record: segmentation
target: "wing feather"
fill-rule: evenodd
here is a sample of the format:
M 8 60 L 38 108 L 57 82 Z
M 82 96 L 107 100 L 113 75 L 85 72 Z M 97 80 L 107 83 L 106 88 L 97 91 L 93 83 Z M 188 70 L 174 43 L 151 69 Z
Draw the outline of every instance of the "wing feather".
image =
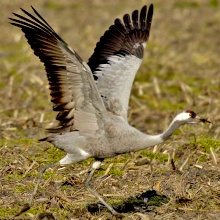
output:
M 23 9 L 21 9 L 27 17 L 14 13 L 16 18 L 10 18 L 12 24 L 20 28 L 24 33 L 27 40 L 34 52 L 44 64 L 46 70 L 49 83 L 49 87 L 51 92 L 51 100 L 53 104 L 53 110 L 58 112 L 56 119 L 59 121 L 59 126 L 48 130 L 55 132 L 62 132 L 74 130 L 95 134 L 98 130 L 103 131 L 103 115 L 106 109 L 97 88 L 90 69 L 86 63 L 81 59 L 79 55 L 60 38 L 51 27 L 32 6 L 35 16 L 31 14 Z
M 138 10 L 134 10 L 136 11 L 133 11 L 132 16 L 132 21 L 134 29 L 139 29 L 138 16 L 138 12 L 139 14 Z
M 88 63 L 93 73 L 93 75 L 100 93 L 108 110 L 115 114 L 120 115 L 127 119 L 128 102 L 129 102 L 130 93 L 133 81 L 142 61 L 145 47 L 149 37 L 151 24 L 153 15 L 153 6 L 151 4 L 147 12 L 147 7 L 145 4 L 140 11 L 140 16 L 138 10 L 134 10 L 131 16 L 128 14 L 123 15 L 123 23 L 120 18 L 115 19 L 114 25 L 110 26 L 109 28 L 100 39 L 100 40 L 97 44 L 93 54 L 90 58 Z

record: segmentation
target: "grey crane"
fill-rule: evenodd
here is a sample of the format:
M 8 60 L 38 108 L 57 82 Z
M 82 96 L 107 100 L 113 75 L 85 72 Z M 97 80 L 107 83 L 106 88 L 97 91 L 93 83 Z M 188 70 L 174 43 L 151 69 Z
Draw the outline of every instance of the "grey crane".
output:
M 95 170 L 99 168 L 104 158 L 111 157 L 128 152 L 133 152 L 162 143 L 169 138 L 176 129 L 182 125 L 201 122 L 208 122 L 208 120 L 200 117 L 190 110 L 186 110 L 177 115 L 166 130 L 162 134 L 154 135 L 148 135 L 129 125 L 127 118 L 127 112 L 131 88 L 137 71 L 141 64 L 144 53 L 144 49 L 148 40 L 149 36 L 153 13 L 153 4 L 147 9 L 146 4 L 140 11 L 134 10 L 131 15 L 127 14 L 123 15 L 123 21 L 117 18 L 112 26 L 106 31 L 97 44 L 93 54 L 87 63 L 62 39 L 32 6 L 35 16 L 22 9 L 26 17 L 14 13 L 17 19 L 11 17 L 11 24 L 19 27 L 24 33 L 27 40 L 34 52 L 44 64 L 46 70 L 50 88 L 53 106 L 53 110 L 58 112 L 56 119 L 60 122 L 57 126 L 48 130 L 53 134 L 41 140 L 50 142 L 56 147 L 66 152 L 66 156 L 56 163 L 44 166 L 40 171 L 38 180 L 31 201 L 36 193 L 43 173 L 47 168 L 57 165 L 65 165 L 79 162 L 91 157 L 95 158 L 95 162 L 91 166 L 85 185 L 90 192 L 114 214 L 117 214 L 113 207 L 104 200 L 89 184 Z

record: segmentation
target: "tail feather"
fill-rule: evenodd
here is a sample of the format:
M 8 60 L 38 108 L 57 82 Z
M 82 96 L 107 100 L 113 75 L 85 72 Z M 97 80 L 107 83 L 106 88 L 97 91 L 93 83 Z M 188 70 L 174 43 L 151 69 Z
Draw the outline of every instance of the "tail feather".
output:
M 39 141 L 46 141 L 51 143 L 55 141 L 56 140 L 55 135 L 52 135 L 38 140 Z
M 37 140 L 41 142 L 42 141 L 47 141 L 48 137 L 47 137 Z

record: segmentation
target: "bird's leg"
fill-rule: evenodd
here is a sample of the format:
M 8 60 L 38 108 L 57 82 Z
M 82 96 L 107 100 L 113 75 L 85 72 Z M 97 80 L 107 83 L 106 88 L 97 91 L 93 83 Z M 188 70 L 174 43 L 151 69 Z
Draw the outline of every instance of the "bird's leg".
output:
M 40 182 L 42 178 L 43 173 L 49 168 L 53 167 L 60 164 L 58 163 L 60 162 L 55 162 L 57 163 L 48 164 L 42 167 L 41 168 L 39 172 L 38 179 L 33 192 L 30 199 L 29 206 L 31 206 L 35 195 L 36 195 Z
M 92 194 L 104 205 L 105 205 L 108 210 L 114 215 L 118 215 L 119 213 L 115 211 L 113 207 L 104 200 L 101 195 L 100 195 L 92 188 L 91 187 L 89 184 L 90 181 L 95 171 L 95 170 L 100 168 L 101 164 L 102 161 L 98 161 L 98 160 L 94 162 L 91 167 L 89 171 L 88 177 L 87 178 L 85 182 L 85 185 L 88 191 Z

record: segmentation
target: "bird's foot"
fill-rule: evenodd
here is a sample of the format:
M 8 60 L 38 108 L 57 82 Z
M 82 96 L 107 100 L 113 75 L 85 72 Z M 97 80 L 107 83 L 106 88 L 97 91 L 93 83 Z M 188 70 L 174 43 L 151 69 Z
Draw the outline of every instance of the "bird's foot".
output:
M 121 218 L 125 217 L 125 214 L 117 212 L 115 209 L 112 209 L 111 211 L 112 215 L 117 216 L 115 217 Z

